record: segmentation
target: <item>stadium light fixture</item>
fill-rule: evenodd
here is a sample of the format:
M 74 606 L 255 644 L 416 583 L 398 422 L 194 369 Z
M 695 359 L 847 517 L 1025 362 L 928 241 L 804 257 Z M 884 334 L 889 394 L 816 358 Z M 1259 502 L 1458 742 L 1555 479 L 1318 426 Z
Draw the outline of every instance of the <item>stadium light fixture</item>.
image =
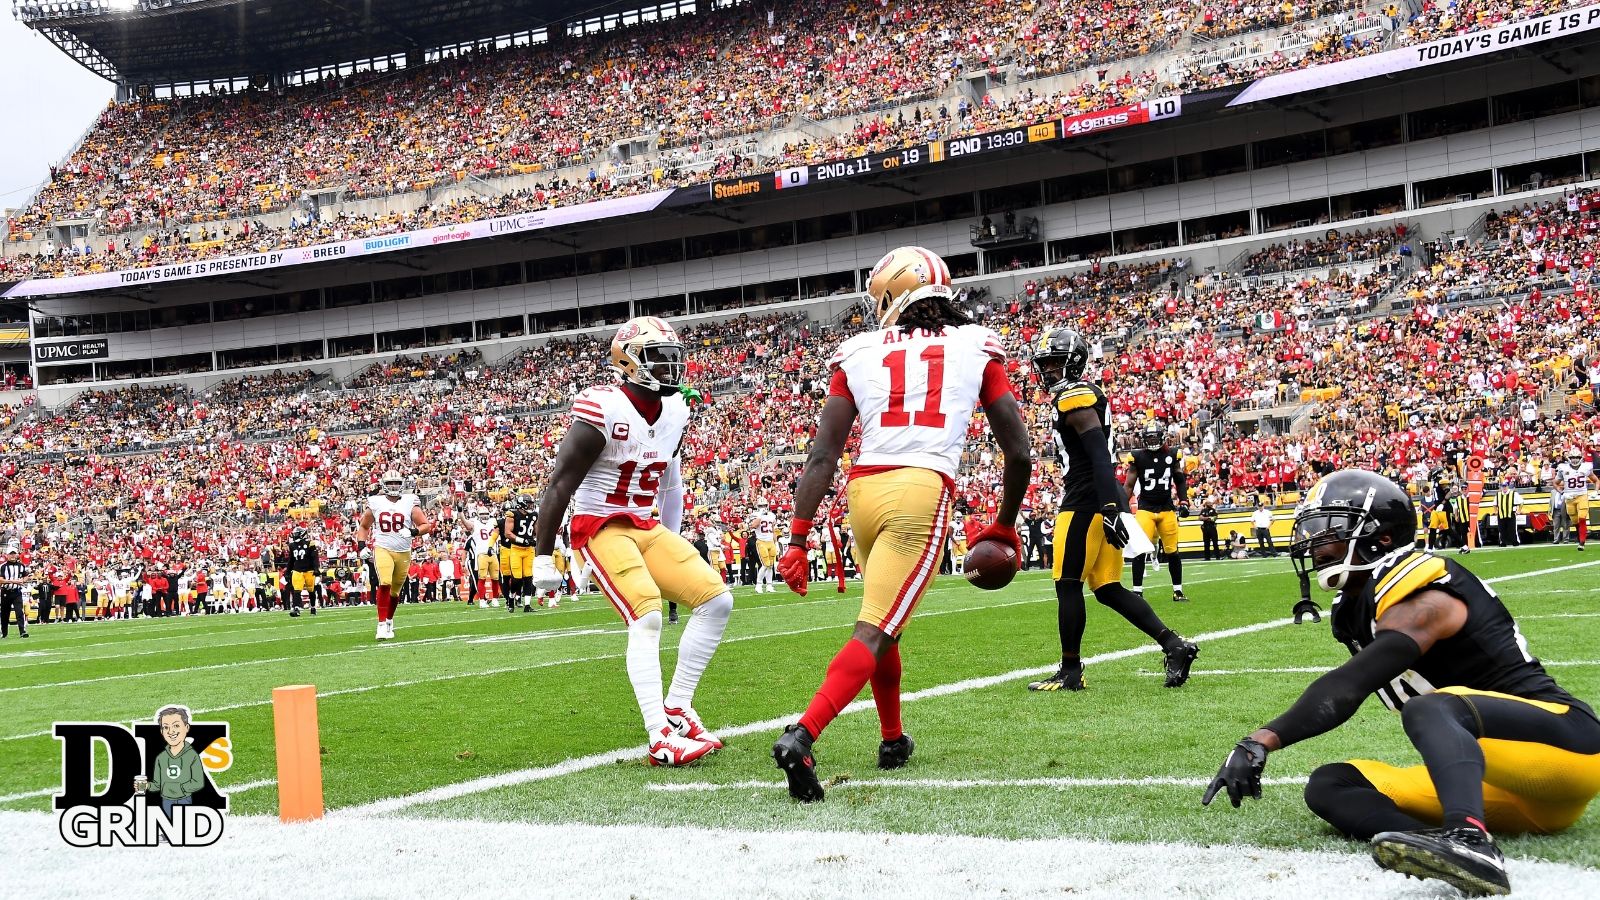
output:
M 132 11 L 138 6 L 138 0 L 108 0 L 108 7 L 113 10 L 118 11 Z

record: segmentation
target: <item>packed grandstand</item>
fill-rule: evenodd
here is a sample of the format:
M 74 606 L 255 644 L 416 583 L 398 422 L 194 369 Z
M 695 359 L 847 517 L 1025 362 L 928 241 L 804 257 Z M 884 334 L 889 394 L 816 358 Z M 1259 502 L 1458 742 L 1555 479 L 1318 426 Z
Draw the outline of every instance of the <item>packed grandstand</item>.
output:
M 858 3 L 831 0 L 801 7 L 743 3 L 562 42 L 455 56 L 422 67 L 348 75 L 327 83 L 114 104 L 102 112 L 75 152 L 55 167 L 32 203 L 10 216 L 0 280 L 76 275 L 305 246 L 573 205 L 802 163 L 822 162 L 1128 105 L 1481 30 L 1586 4 L 1535 0 L 1475 3 L 1365 4 L 1351 0 L 1179 4 L 1058 0 L 953 4 L 935 0 L 880 0 L 875 15 L 861 16 Z M 305 202 L 308 192 L 335 190 L 346 200 L 418 193 L 469 179 L 484 179 L 492 190 L 443 202 L 324 218 Z M 947 90 L 964 71 L 995 71 L 1002 64 L 1023 81 L 1071 73 L 1070 81 L 1045 93 L 986 93 L 974 103 Z M 648 165 L 618 166 L 604 151 L 643 134 L 657 153 Z M 828 125 L 777 147 L 756 140 L 796 116 Z M 58 242 L 49 227 L 60 222 L 89 223 L 82 238 Z

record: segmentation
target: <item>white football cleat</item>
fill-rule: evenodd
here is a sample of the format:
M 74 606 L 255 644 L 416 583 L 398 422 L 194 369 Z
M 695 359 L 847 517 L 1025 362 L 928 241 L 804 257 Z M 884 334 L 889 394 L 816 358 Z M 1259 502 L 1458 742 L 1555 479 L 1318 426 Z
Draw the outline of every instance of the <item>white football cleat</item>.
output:
M 719 750 L 723 748 L 723 743 L 703 726 L 700 716 L 693 708 L 665 708 L 668 723 L 675 733 L 683 737 L 704 742 Z
M 679 735 L 668 725 L 655 736 L 647 751 L 650 766 L 683 766 L 694 762 L 716 749 L 711 744 Z
M 488 601 L 481 598 L 478 602 L 478 608 L 483 609 L 488 608 Z
M 558 597 L 556 595 L 552 595 L 548 601 L 548 608 L 554 608 L 558 607 L 560 602 Z
M 380 621 L 377 626 L 375 639 L 380 641 L 392 639 L 393 635 L 392 623 L 388 622 Z

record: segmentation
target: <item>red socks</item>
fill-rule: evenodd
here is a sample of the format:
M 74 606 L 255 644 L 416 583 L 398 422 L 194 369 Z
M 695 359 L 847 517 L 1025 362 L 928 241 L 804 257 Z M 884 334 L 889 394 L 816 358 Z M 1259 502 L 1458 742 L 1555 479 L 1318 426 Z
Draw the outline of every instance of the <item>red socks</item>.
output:
M 376 588 L 376 603 L 379 622 L 387 621 L 392 618 L 393 605 L 391 597 L 391 587 L 386 584 Z
M 863 643 L 851 638 L 829 664 L 824 682 L 799 721 L 815 739 L 847 704 L 856 698 L 878 666 L 872 653 Z
M 1578 543 L 1582 545 L 1586 543 L 1588 530 L 1588 523 L 1586 519 L 1581 519 L 1576 523 L 1578 539 Z
M 902 665 L 897 642 L 891 645 L 885 654 L 878 660 L 876 669 L 871 677 L 872 695 L 879 715 L 882 738 L 886 741 L 898 740 L 902 735 L 900 684 L 902 675 Z

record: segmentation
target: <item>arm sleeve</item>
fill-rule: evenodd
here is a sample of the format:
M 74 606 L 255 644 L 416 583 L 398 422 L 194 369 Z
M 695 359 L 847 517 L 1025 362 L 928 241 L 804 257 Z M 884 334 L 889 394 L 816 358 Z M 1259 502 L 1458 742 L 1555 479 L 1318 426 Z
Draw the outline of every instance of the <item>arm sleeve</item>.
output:
M 841 368 L 835 368 L 831 375 L 828 393 L 829 397 L 838 396 L 855 402 L 851 392 L 846 374 Z
M 671 532 L 678 533 L 681 528 L 684 508 L 683 497 L 683 486 L 681 476 L 681 461 L 675 457 L 668 465 L 658 499 L 662 525 Z
M 1183 460 L 1180 455 L 1175 461 L 1173 474 L 1174 484 L 1174 497 L 1179 504 L 1186 504 L 1188 500 L 1188 490 L 1187 477 L 1184 471 Z
M 1278 735 L 1284 747 L 1322 734 L 1342 724 L 1354 715 L 1365 698 L 1406 671 L 1423 654 L 1413 638 L 1398 631 L 1387 630 L 1378 632 L 1376 639 L 1343 664 L 1315 680 L 1289 709 L 1264 727 Z
M 992 358 L 985 365 L 979 399 L 980 406 L 987 407 L 1003 396 L 1014 392 L 1011 383 L 1003 365 L 999 360 Z
M 1081 433 L 1079 437 L 1090 459 L 1097 500 L 1102 507 L 1113 504 L 1121 511 L 1127 511 L 1127 503 L 1124 493 L 1116 479 L 1115 466 L 1110 454 L 1108 441 L 1102 429 L 1098 426 Z

